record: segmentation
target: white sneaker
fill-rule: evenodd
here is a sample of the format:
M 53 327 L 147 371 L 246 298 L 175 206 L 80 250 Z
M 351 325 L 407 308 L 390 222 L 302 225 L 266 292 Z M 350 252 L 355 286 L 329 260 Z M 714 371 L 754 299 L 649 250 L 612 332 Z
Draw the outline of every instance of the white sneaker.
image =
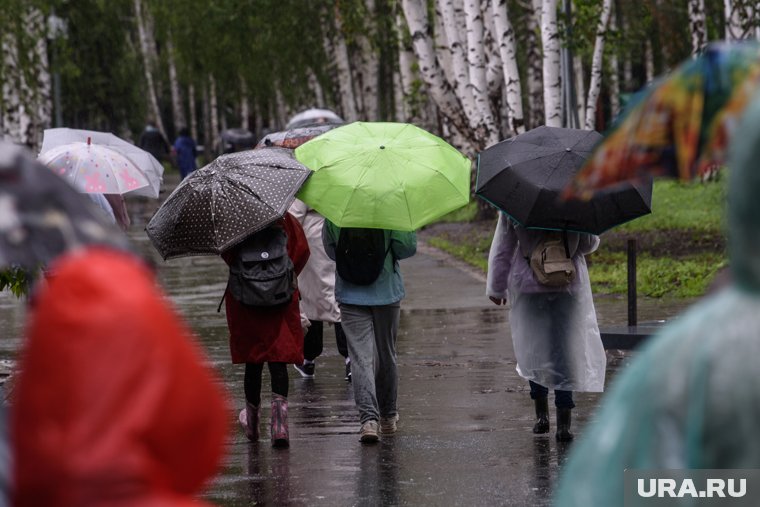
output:
M 360 441 L 363 443 L 374 443 L 379 440 L 378 429 L 378 424 L 376 420 L 371 420 L 362 424 L 360 431 Z

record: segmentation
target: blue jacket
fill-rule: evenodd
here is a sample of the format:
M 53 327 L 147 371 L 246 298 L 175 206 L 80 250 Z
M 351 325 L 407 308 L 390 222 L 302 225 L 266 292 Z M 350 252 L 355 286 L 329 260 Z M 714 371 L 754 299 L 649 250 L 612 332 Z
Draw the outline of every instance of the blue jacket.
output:
M 179 136 L 174 143 L 174 149 L 176 153 L 177 162 L 181 175 L 183 179 L 189 175 L 193 171 L 197 168 L 196 163 L 197 150 L 196 145 L 192 138 L 185 136 Z
M 386 256 L 383 269 L 377 280 L 369 285 L 356 285 L 342 279 L 336 270 L 335 293 L 336 300 L 340 303 L 355 305 L 370 306 L 388 305 L 400 301 L 405 295 L 403 280 L 398 267 L 398 260 L 410 257 L 416 253 L 416 232 L 408 232 L 385 230 L 386 245 L 390 244 L 390 254 Z M 335 261 L 335 250 L 341 229 L 329 221 L 325 220 L 322 235 L 323 242 L 327 255 Z

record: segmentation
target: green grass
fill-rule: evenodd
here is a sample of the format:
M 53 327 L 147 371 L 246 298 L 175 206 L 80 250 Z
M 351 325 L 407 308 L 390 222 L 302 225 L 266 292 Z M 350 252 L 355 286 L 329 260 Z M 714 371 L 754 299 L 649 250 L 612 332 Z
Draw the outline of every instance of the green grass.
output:
M 720 233 L 724 228 L 727 179 L 725 176 L 716 182 L 702 183 L 683 183 L 671 180 L 656 180 L 654 187 L 652 201 L 652 213 L 617 227 L 615 231 L 626 232 L 682 229 Z
M 435 222 L 447 223 L 466 222 L 470 222 L 474 220 L 477 214 L 477 198 L 472 198 L 466 205 L 445 215 Z
M 488 252 L 490 248 L 491 238 L 483 239 L 477 241 L 473 243 L 458 244 L 442 237 L 434 237 L 427 240 L 430 245 L 446 252 L 463 261 L 484 271 L 487 271 L 487 262 Z

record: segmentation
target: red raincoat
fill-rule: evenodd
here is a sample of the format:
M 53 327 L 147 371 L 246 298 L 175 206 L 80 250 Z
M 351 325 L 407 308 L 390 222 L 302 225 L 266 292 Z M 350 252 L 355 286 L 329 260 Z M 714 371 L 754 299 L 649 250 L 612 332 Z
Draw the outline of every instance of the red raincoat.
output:
M 11 417 L 12 442 L 15 455 L 14 506 L 149 506 L 171 507 L 205 504 L 193 498 L 217 469 L 223 450 L 229 411 L 219 386 L 185 324 L 167 302 L 151 273 L 132 256 L 106 250 L 94 249 L 70 255 L 53 265 L 48 283 L 40 290 L 31 313 Z
M 232 362 L 236 364 L 248 362 L 254 363 L 279 362 L 302 364 L 304 337 L 301 325 L 299 305 L 299 291 L 295 291 L 290 303 L 275 307 L 254 307 L 244 305 L 236 300 L 228 290 L 225 295 L 227 320 L 230 333 L 230 345 Z M 309 250 L 307 241 L 301 225 L 291 214 L 287 213 L 279 222 L 284 228 L 288 238 L 287 247 L 288 254 L 293 262 L 296 273 L 300 273 L 309 258 Z M 237 251 L 233 248 L 222 255 L 223 259 L 229 264 Z

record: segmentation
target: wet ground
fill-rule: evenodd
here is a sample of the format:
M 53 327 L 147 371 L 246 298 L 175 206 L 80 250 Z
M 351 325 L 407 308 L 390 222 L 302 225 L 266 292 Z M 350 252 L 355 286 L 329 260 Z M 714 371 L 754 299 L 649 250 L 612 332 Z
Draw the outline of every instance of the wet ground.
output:
M 484 280 L 436 251 L 423 247 L 415 257 L 401 262 L 408 297 L 403 301 L 398 348 L 400 421 L 398 434 L 370 447 L 358 443 L 358 420 L 350 384 L 345 382 L 343 360 L 337 353 L 332 328 L 325 328 L 325 353 L 318 359 L 315 379 L 305 380 L 291 369 L 290 398 L 291 449 L 272 450 L 266 434 L 258 444 L 250 444 L 236 425 L 237 411 L 243 406 L 242 367 L 230 365 L 224 313 L 216 312 L 226 281 L 226 266 L 214 257 L 195 257 L 162 262 L 142 230 L 156 205 L 146 200 L 130 203 L 135 222 L 129 234 L 139 249 L 156 261 L 161 282 L 169 296 L 194 329 L 228 390 L 236 411 L 229 414 L 231 430 L 224 467 L 203 496 L 213 503 L 229 506 L 246 505 L 549 505 L 552 489 L 569 447 L 557 443 L 552 436 L 532 435 L 533 410 L 525 382 L 517 375 L 505 310 L 490 303 L 484 295 Z M 6 292 L 0 294 L 0 321 L 5 339 L 0 340 L 0 360 L 16 357 L 24 315 L 23 304 Z M 670 318 L 691 302 L 682 300 L 646 300 L 639 303 L 639 318 L 641 322 Z M 596 302 L 600 325 L 625 324 L 627 306 L 623 298 L 599 297 Z M 593 414 L 601 395 L 577 394 L 573 428 L 580 434 Z M 608 366 L 608 380 L 627 359 L 617 355 Z M 264 393 L 268 393 L 268 378 L 264 374 Z

